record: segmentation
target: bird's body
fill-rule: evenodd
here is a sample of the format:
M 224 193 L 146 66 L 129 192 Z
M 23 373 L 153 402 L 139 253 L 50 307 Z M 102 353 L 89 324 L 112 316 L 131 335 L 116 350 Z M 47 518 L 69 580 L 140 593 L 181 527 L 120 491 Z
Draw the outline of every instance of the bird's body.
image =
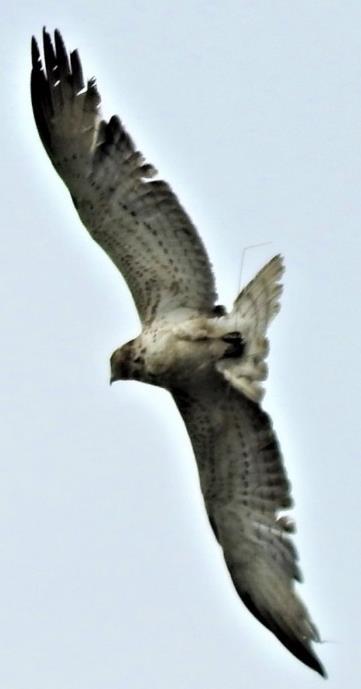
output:
M 297 554 L 291 539 L 293 523 L 281 513 L 292 506 L 292 499 L 280 449 L 269 417 L 260 405 L 267 371 L 265 360 L 268 352 L 267 327 L 279 309 L 283 264 L 280 256 L 275 256 L 240 293 L 229 313 L 216 304 L 215 280 L 206 251 L 194 225 L 167 184 L 155 178 L 156 170 L 145 162 L 117 116 L 105 122 L 99 112 L 100 98 L 93 79 L 85 87 L 80 61 L 76 50 L 68 56 L 59 32 L 55 31 L 55 46 L 44 30 L 45 71 L 35 39 L 32 46 L 33 64 L 31 89 L 34 114 L 41 139 L 54 166 L 66 184 L 81 219 L 95 241 L 100 245 L 123 274 L 131 290 L 142 324 L 142 330 L 138 337 L 116 350 L 111 357 L 111 380 L 133 379 L 163 387 L 171 393 L 188 430 L 199 470 L 201 487 L 211 526 L 220 545 L 237 592 L 250 610 L 299 659 L 323 675 L 324 671 L 312 648 L 312 641 L 319 641 L 318 633 L 295 589 L 294 581 L 301 579 Z
M 207 378 L 219 362 L 243 346 L 240 334 L 230 332 L 223 318 L 201 316 L 178 321 L 163 319 L 144 327 L 140 335 L 114 352 L 111 358 L 111 380 L 133 379 L 170 389 L 179 385 L 187 385 L 190 379 L 197 380 Z M 182 317 L 180 312 L 177 316 Z

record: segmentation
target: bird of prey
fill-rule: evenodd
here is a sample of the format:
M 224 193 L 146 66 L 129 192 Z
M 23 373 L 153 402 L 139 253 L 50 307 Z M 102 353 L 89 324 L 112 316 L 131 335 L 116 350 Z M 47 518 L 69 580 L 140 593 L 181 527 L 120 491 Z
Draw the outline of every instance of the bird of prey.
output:
M 191 220 L 168 185 L 158 178 L 155 168 L 146 162 L 117 116 L 103 120 L 100 110 L 100 99 L 94 78 L 84 83 L 81 64 L 77 50 L 68 54 L 59 31 L 55 31 L 54 41 L 45 29 L 43 35 L 44 67 L 36 40 L 32 41 L 31 97 L 35 120 L 41 140 L 53 165 L 67 187 L 81 220 L 93 238 L 105 251 L 124 276 L 132 293 L 142 324 L 141 334 L 115 351 L 111 357 L 111 381 L 134 379 L 165 388 L 173 397 L 189 433 L 199 471 L 201 488 L 210 523 L 223 554 L 237 593 L 248 608 L 298 659 L 325 677 L 325 672 L 312 647 L 312 642 L 320 641 L 318 632 L 295 589 L 295 581 L 301 580 L 297 554 L 291 538 L 294 522 L 282 513 L 292 505 L 289 483 L 271 420 L 261 406 L 262 384 L 268 372 L 265 362 L 268 352 L 267 327 L 279 308 L 283 263 L 280 256 L 275 256 L 239 294 L 230 313 L 216 303 L 215 279 L 204 245 Z

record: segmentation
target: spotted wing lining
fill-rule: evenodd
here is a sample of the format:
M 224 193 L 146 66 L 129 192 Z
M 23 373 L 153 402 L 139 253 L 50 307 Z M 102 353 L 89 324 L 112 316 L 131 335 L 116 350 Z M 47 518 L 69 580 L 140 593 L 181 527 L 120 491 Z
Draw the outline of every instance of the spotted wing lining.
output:
M 32 40 L 32 60 L 31 91 L 34 116 L 42 142 L 54 166 L 68 187 L 81 219 L 95 240 L 106 252 L 125 277 L 131 290 L 142 321 L 148 322 L 159 316 L 166 316 L 181 307 L 206 313 L 211 313 L 216 297 L 213 274 L 204 245 L 189 217 L 168 185 L 163 181 L 153 178 L 156 173 L 155 169 L 145 162 L 118 117 L 114 116 L 107 122 L 100 116 L 100 99 L 94 79 L 89 80 L 85 86 L 80 60 L 77 51 L 67 54 L 61 35 L 56 30 L 53 43 L 49 34 L 44 30 L 43 37 L 45 69 L 36 40 Z

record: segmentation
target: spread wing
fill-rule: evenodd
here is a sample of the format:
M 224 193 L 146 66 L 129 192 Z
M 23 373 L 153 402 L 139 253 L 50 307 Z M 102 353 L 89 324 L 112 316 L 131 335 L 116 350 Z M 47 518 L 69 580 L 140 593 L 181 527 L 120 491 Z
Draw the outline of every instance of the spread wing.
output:
M 324 670 L 312 649 L 311 642 L 319 640 L 319 635 L 305 607 L 296 593 L 294 583 L 301 580 L 297 553 L 290 537 L 294 523 L 279 512 L 292 506 L 290 490 L 279 447 L 268 415 L 255 403 L 249 400 L 215 373 L 212 379 L 183 391 L 171 391 L 184 420 L 192 442 L 199 470 L 201 486 L 212 528 L 223 550 L 225 560 L 237 592 L 250 611 L 300 660 L 324 676 Z
M 81 65 L 77 51 L 67 54 L 60 33 L 56 30 L 54 44 L 45 29 L 43 35 L 45 66 L 44 70 L 36 40 L 32 41 L 32 58 L 31 91 L 34 116 L 41 139 L 52 163 L 68 188 L 81 219 L 93 238 L 106 252 L 127 280 L 142 321 L 146 322 L 183 306 L 203 312 L 210 312 L 216 299 L 214 280 L 210 264 L 203 244 L 194 226 L 168 185 L 163 181 L 151 179 L 157 174 L 153 167 L 145 163 L 119 119 L 114 116 L 107 122 L 101 118 L 99 94 L 93 79 L 84 84 Z

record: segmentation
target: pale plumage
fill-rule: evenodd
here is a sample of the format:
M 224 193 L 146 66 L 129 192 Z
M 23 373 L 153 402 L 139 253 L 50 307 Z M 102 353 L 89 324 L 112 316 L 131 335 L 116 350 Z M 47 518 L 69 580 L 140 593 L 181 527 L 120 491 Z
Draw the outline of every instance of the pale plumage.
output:
M 295 590 L 294 580 L 301 580 L 296 551 L 290 538 L 293 523 L 279 513 L 292 505 L 290 490 L 279 447 L 270 419 L 259 405 L 263 392 L 261 385 L 267 374 L 265 360 L 268 350 L 267 327 L 278 310 L 283 266 L 280 256 L 274 257 L 242 291 L 229 314 L 215 304 L 216 295 L 213 274 L 204 246 L 193 224 L 166 183 L 154 178 L 156 170 L 145 162 L 117 117 L 104 122 L 99 111 L 100 99 L 93 79 L 84 86 L 80 61 L 76 50 L 68 56 L 59 32 L 55 31 L 55 42 L 43 31 L 45 70 L 34 38 L 32 46 L 33 64 L 31 86 L 34 115 L 41 139 L 54 166 L 68 188 L 80 217 L 92 236 L 122 272 L 132 292 L 143 326 L 140 336 L 115 351 L 111 359 L 112 380 L 132 378 L 164 387 L 171 392 L 189 432 L 199 469 L 201 486 L 212 528 L 221 546 L 236 590 L 252 613 L 277 636 L 294 655 L 321 674 L 325 673 L 312 648 L 312 641 L 319 641 L 318 633 Z

